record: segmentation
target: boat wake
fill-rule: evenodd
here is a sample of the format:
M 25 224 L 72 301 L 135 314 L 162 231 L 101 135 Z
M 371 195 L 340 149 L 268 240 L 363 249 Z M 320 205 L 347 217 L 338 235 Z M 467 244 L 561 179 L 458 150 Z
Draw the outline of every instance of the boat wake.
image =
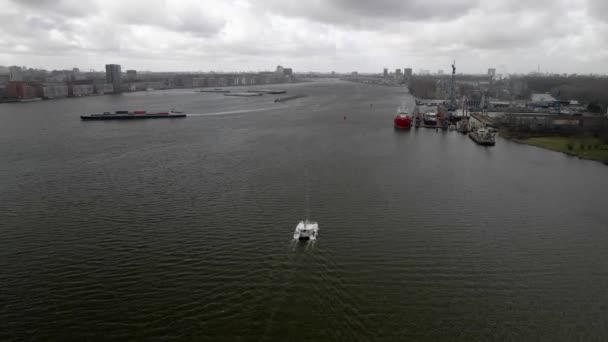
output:
M 245 109 L 241 110 L 225 111 L 220 112 L 204 113 L 188 113 L 188 117 L 194 117 L 213 116 L 230 115 L 248 113 L 255 112 L 268 111 L 280 109 L 281 108 L 275 107 L 265 107 L 267 108 Z
M 296 251 L 299 248 L 303 248 L 305 252 L 306 251 L 313 251 L 316 243 L 316 240 L 292 240 L 290 244 L 292 251 Z

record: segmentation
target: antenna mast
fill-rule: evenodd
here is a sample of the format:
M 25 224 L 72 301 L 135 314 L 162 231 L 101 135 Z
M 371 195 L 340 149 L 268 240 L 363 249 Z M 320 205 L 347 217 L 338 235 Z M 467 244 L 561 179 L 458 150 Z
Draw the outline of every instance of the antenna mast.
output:
M 456 103 L 455 98 L 455 74 L 456 70 L 455 63 L 455 59 L 452 65 L 452 73 L 450 89 L 450 105 L 453 109 L 454 108 Z

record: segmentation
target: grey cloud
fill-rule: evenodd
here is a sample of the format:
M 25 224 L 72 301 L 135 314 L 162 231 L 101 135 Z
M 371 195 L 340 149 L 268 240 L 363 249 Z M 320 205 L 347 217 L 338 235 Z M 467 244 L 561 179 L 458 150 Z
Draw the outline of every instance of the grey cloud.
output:
M 588 14 L 593 17 L 601 21 L 608 23 L 608 1 L 604 0 L 588 0 Z
M 143 1 L 105 0 L 0 0 L 0 40 L 3 44 L 2 56 L 10 63 L 44 65 L 55 68 L 67 63 L 93 68 L 105 60 L 125 61 L 137 68 L 171 65 L 166 60 L 179 61 L 180 69 L 220 68 L 225 70 L 246 68 L 263 69 L 279 62 L 300 69 L 336 69 L 368 71 L 379 70 L 383 67 L 445 68 L 454 57 L 463 65 L 474 69 L 496 61 L 510 66 L 510 70 L 529 70 L 527 64 L 558 62 L 553 56 L 559 55 L 560 63 L 570 58 L 572 62 L 560 64 L 574 72 L 583 72 L 576 69 L 594 67 L 608 69 L 608 51 L 604 47 L 608 42 L 608 2 L 600 0 L 389 0 L 382 1 L 364 0 L 150 0 Z
M 151 0 L 147 1 L 139 1 L 130 6 L 118 6 L 114 7 L 116 18 L 120 23 L 130 25 L 150 26 L 180 32 L 184 32 L 195 35 L 205 37 L 212 36 L 220 32 L 226 23 L 222 18 L 212 17 L 199 4 L 195 3 L 175 2 L 183 5 L 176 8 L 172 8 L 169 2 L 162 0 Z
M 63 17 L 85 17 L 95 15 L 99 9 L 96 3 L 92 1 L 72 0 L 11 0 L 14 6 L 24 7 L 28 11 L 42 12 Z
M 306 18 L 310 20 L 328 24 L 340 24 L 355 27 L 365 27 L 371 29 L 388 24 L 392 21 L 399 21 L 404 20 L 417 22 L 437 19 L 446 20 L 452 20 L 465 14 L 478 5 L 479 0 L 439 0 L 435 1 L 421 0 L 385 0 L 381 1 L 353 0 L 306 1 L 290 0 L 271 0 L 266 2 L 271 11 L 288 16 Z

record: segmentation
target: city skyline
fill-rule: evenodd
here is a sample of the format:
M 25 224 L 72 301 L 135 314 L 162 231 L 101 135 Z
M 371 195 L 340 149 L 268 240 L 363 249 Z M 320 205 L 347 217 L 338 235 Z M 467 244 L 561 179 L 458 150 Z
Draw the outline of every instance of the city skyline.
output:
M 140 70 L 159 71 L 260 71 L 274 64 L 290 65 L 297 71 L 377 73 L 387 66 L 391 70 L 407 67 L 432 70 L 447 69 L 455 58 L 459 73 L 482 73 L 488 68 L 496 68 L 496 74 L 525 73 L 535 71 L 561 73 L 604 73 L 608 68 L 608 21 L 601 15 L 608 7 L 604 1 L 591 0 L 523 2 L 461 0 L 457 1 L 385 1 L 375 5 L 362 1 L 337 1 L 311 2 L 283 1 L 191 1 L 169 2 L 160 0 L 132 3 L 113 1 L 28 1 L 0 0 L 3 9 L 0 36 L 7 48 L 0 55 L 0 65 L 21 65 L 49 69 L 70 69 L 76 66 L 83 70 L 96 69 L 109 62 Z

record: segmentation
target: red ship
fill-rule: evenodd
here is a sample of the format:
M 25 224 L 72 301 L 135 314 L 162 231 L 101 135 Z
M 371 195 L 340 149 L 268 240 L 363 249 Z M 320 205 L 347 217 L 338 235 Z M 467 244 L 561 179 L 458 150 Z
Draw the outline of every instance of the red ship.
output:
M 412 121 L 410 117 L 407 113 L 399 113 L 394 119 L 394 127 L 397 129 L 410 129 L 412 126 Z

